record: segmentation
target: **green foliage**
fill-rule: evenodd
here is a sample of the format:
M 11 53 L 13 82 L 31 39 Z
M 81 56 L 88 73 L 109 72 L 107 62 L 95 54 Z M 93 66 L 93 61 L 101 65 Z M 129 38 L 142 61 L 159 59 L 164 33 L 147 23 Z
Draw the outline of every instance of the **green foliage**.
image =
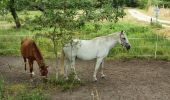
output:
M 6 5 L 8 1 L 6 0 L 1 0 L 0 3 L 0 15 L 4 16 L 5 15 L 8 13 L 7 6 Z
M 156 40 L 156 33 L 158 32 L 152 31 L 156 28 L 157 30 L 157 27 L 149 26 L 142 26 L 135 23 L 123 22 L 113 23 L 109 22 L 101 23 L 96 23 L 86 22 L 85 25 L 81 27 L 79 32 L 77 33 L 76 34 L 75 38 L 86 39 L 90 39 L 94 38 L 98 36 L 106 35 L 111 33 L 116 32 L 123 30 L 126 31 L 127 34 L 132 47 L 128 52 L 123 48 L 119 45 L 112 49 L 109 55 L 109 58 L 117 59 L 124 58 L 154 58 L 155 50 L 155 45 L 156 41 L 160 41 L 158 43 L 157 58 L 166 60 L 170 59 L 168 46 L 170 43 L 170 41 L 161 36 L 158 37 L 158 40 Z M 20 53 L 20 41 L 19 37 L 15 37 L 15 35 L 25 34 L 29 35 L 29 34 L 33 35 L 36 34 L 31 32 L 26 29 L 22 29 L 18 30 L 14 29 L 10 29 L 6 30 L 2 30 L 0 31 L 0 35 L 10 35 L 6 37 L 0 37 L 0 44 L 0 49 L 1 49 L 0 53 L 6 55 L 19 55 Z M 42 38 L 35 39 L 42 52 L 45 57 L 55 58 L 53 51 L 53 45 L 51 40 L 42 37 Z M 60 50 L 62 46 L 63 45 L 59 45 L 58 48 Z M 2 42 L 10 42 L 12 43 L 5 44 Z M 7 50 L 9 49 L 17 49 L 15 50 Z M 151 55 L 149 56 L 141 56 L 143 55 Z M 42 32 L 42 33 L 47 34 L 49 33 Z M 130 39 L 132 38 L 140 38 L 136 39 Z M 14 36 L 11 37 L 11 35 L 14 35 Z M 140 39 L 141 38 L 143 38 L 145 39 Z M 59 52 L 61 52 L 60 51 L 56 51 Z
M 70 90 L 78 87 L 84 84 L 82 83 L 84 82 L 79 81 L 75 79 L 75 75 L 76 74 L 72 73 L 68 76 L 68 80 L 67 80 L 62 76 L 60 76 L 57 80 L 55 77 L 51 77 L 48 82 L 50 83 L 48 84 L 52 84 L 52 85 L 61 87 L 63 91 Z
M 38 0 L 41 4 L 43 3 L 45 7 L 45 8 L 42 15 L 37 17 L 28 24 L 30 25 L 34 25 L 33 30 L 40 31 L 38 32 L 43 34 L 39 35 L 41 34 L 38 35 L 42 37 L 42 36 L 47 38 L 51 40 L 53 45 L 53 51 L 57 59 L 58 55 L 59 47 L 65 46 L 64 45 L 69 42 L 72 42 L 72 39 L 75 35 L 75 33 L 79 32 L 81 27 L 85 25 L 85 22 L 94 22 L 102 20 L 108 20 L 117 22 L 120 17 L 122 18 L 125 14 L 122 7 L 123 3 L 118 2 L 118 0 L 112 0 L 114 1 L 107 0 L 103 1 L 97 0 L 92 1 L 90 0 L 51 0 L 45 1 Z M 57 73 L 59 73 L 58 70 Z
M 2 100 L 4 97 L 4 81 L 1 77 L 0 79 L 0 100 Z
M 151 27 L 156 28 L 162 28 L 162 24 L 158 22 L 152 22 L 150 23 Z
M 46 99 L 42 91 L 38 90 L 29 90 L 29 92 L 27 91 L 24 92 L 19 94 L 18 95 L 15 99 L 18 100 L 47 100 L 47 97 Z
M 135 7 L 144 8 L 148 8 L 149 6 L 153 6 L 158 5 L 162 7 L 164 4 L 164 7 L 170 7 L 170 1 L 168 0 L 124 0 L 124 4 L 129 7 Z
M 27 84 L 6 84 L 5 86 L 4 81 L 1 77 L 0 84 L 0 100 L 48 100 L 48 96 L 46 95 L 45 95 L 44 91 L 38 88 L 39 87 L 32 89 L 31 87 L 31 90 L 29 86 L 29 88 L 25 85 Z
M 141 8 L 146 8 L 147 4 L 148 4 L 148 0 L 138 0 L 138 6 Z
M 91 29 L 84 35 L 80 35 L 80 38 L 85 39 L 90 39 L 99 36 L 105 35 L 122 30 L 124 30 L 127 34 L 132 47 L 128 52 L 127 50 L 120 45 L 116 45 L 110 52 L 108 56 L 108 57 L 113 59 L 130 58 L 155 58 L 156 42 L 158 43 L 157 55 L 157 59 L 164 59 L 170 60 L 167 53 L 170 53 L 168 49 L 167 48 L 169 42 L 170 44 L 170 41 L 166 39 L 162 36 L 158 36 L 158 41 L 157 39 L 156 32 L 151 29 L 156 28 L 158 27 L 143 26 L 132 23 L 120 22 L 115 24 L 111 23 L 103 24 L 99 24 L 101 28 L 99 28 L 101 29 L 96 31 L 95 28 L 95 24 L 86 24 L 85 27 L 82 28 L 82 32 L 86 32 L 86 30 Z
M 164 7 L 170 7 L 170 1 L 168 0 L 159 0 L 159 4 L 160 6 L 164 5 Z

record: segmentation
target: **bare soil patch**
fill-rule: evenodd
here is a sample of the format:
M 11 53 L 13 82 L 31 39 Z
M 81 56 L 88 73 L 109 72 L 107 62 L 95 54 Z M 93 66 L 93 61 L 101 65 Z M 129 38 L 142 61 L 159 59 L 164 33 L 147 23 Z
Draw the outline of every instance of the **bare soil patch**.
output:
M 85 85 L 75 89 L 68 91 L 62 92 L 64 91 L 62 91 L 56 87 L 52 88 L 50 88 L 46 90 L 49 96 L 54 100 L 93 100 L 93 93 L 96 100 L 96 95 L 99 94 L 98 98 L 101 100 L 170 100 L 170 62 L 157 60 L 142 60 L 135 59 L 131 60 L 106 60 L 105 63 L 104 73 L 107 75 L 105 79 L 100 78 L 100 72 L 99 70 L 98 77 L 98 82 L 94 83 L 93 81 L 92 83 L 92 78 L 94 67 L 94 65 L 95 61 L 85 61 L 77 60 L 76 65 L 76 67 L 78 74 L 82 81 L 85 81 Z M 5 56 L 0 56 L 0 72 L 3 76 L 6 82 L 10 84 L 28 83 L 29 75 L 30 74 L 25 73 L 23 60 L 21 57 Z M 54 68 L 55 64 L 55 60 L 51 59 L 46 59 L 47 64 L 50 65 L 50 74 L 49 76 L 53 75 L 55 71 Z M 38 69 L 36 62 L 34 68 L 34 69 L 37 76 L 39 76 L 39 72 Z M 8 63 L 11 67 L 7 66 Z

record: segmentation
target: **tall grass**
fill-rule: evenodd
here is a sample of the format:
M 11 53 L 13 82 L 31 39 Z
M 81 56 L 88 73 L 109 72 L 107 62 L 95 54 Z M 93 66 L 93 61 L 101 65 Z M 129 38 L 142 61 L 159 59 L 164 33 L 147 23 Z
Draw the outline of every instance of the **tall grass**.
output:
M 71 90 L 75 88 L 79 87 L 84 84 L 83 83 L 82 81 L 77 81 L 79 80 L 75 79 L 75 74 L 74 73 L 70 73 L 68 77 L 68 80 L 67 80 L 63 77 L 59 77 L 57 80 L 55 76 L 54 78 L 54 76 L 50 77 L 49 82 L 48 80 L 49 85 L 52 85 L 60 87 L 62 90 L 62 91 Z
M 117 46 L 111 50 L 109 54 L 109 58 L 119 59 L 122 58 L 153 58 L 157 57 L 157 59 L 164 59 L 169 60 L 170 58 L 169 54 L 170 52 L 168 49 L 169 47 L 170 41 L 166 39 L 162 36 L 160 34 L 157 38 L 157 33 L 155 28 L 148 26 L 142 26 L 135 23 L 125 22 L 114 23 L 110 22 L 106 22 L 101 24 L 99 23 L 88 23 L 83 27 L 80 28 L 82 29 L 78 32 L 76 37 L 82 39 L 91 39 L 95 37 L 109 34 L 123 30 L 127 32 L 126 33 L 128 37 L 132 47 L 129 51 L 127 51 L 119 45 L 115 45 Z M 6 36 L 0 36 L 0 55 L 20 55 L 20 43 L 22 36 L 20 37 L 14 36 L 17 35 L 25 35 L 30 36 L 28 35 L 32 35 L 36 34 L 24 28 L 22 29 L 14 29 L 0 30 L 0 35 L 8 35 Z M 53 48 L 53 46 L 50 40 L 43 38 L 38 38 L 36 40 L 41 50 L 46 57 L 54 57 L 52 46 Z M 156 51 L 156 43 L 158 47 Z M 157 56 L 154 55 L 156 54 Z
M 4 81 L 1 77 L 0 79 L 0 100 L 2 100 L 4 97 Z
M 39 90 L 29 90 L 29 92 L 27 91 L 24 92 L 19 94 L 18 95 L 15 99 L 18 100 L 47 100 L 47 98 L 45 97 L 43 92 Z
M 30 90 L 30 86 L 28 86 L 24 84 L 5 84 L 3 80 L 0 80 L 0 100 L 47 100 L 50 98 L 46 95 L 45 94 L 47 93 L 44 93 L 43 88 L 42 90 L 39 86 L 35 88 L 31 88 Z
M 97 36 L 106 35 L 115 32 L 123 30 L 126 31 L 127 36 L 128 34 L 129 41 L 132 47 L 131 48 L 129 51 L 126 51 L 122 46 L 118 45 L 110 51 L 109 56 L 109 58 L 119 59 L 122 58 L 154 58 L 156 57 L 158 59 L 170 60 L 170 56 L 167 54 L 170 53 L 170 52 L 168 49 L 168 44 L 170 44 L 170 41 L 166 39 L 163 35 L 158 35 L 158 38 L 157 35 L 156 29 L 152 29 L 155 27 L 149 26 L 143 26 L 132 23 L 120 22 L 115 24 L 113 23 L 99 24 L 100 28 L 96 30 L 95 27 L 95 25 L 89 24 L 86 26 L 82 28 L 82 32 L 87 33 L 84 35 L 80 35 L 80 38 L 87 39 L 93 38 Z M 156 49 L 156 45 L 157 43 L 157 47 Z

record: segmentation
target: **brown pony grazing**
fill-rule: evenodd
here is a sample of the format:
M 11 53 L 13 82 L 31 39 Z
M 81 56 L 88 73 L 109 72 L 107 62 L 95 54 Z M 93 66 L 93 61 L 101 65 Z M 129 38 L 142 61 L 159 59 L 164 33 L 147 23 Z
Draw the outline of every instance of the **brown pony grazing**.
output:
M 28 59 L 29 65 L 31 76 L 32 79 L 33 71 L 33 63 L 35 59 L 38 64 L 40 69 L 41 76 L 43 76 L 47 77 L 48 71 L 48 66 L 45 65 L 44 60 L 41 53 L 39 49 L 33 40 L 26 38 L 22 40 L 21 45 L 21 53 L 23 57 L 25 64 L 25 72 L 26 70 L 26 62 L 27 60 L 25 59 Z

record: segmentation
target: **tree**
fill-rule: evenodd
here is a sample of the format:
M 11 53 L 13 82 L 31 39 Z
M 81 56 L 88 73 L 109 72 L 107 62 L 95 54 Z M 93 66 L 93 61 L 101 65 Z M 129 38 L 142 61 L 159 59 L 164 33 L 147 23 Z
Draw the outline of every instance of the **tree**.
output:
M 21 26 L 21 22 L 20 24 L 19 18 L 16 12 L 15 5 L 15 1 L 13 0 L 9 0 L 9 4 L 8 2 L 9 6 L 8 4 L 9 8 L 9 9 L 12 15 L 16 25 L 16 28 L 20 28 Z
M 20 20 L 17 14 L 17 11 L 30 10 L 39 10 L 43 12 L 44 11 L 44 7 L 43 4 L 39 4 L 41 3 L 37 0 L 1 0 L 0 3 L 0 15 L 5 15 L 10 12 L 13 18 L 16 25 L 16 28 L 20 28 L 21 26 Z
M 13 0 L 1 0 L 0 3 L 0 10 L 1 14 L 0 12 L 1 15 L 5 15 L 8 14 L 9 11 L 13 17 L 14 20 L 16 25 L 16 28 L 20 28 L 21 26 L 18 15 L 17 16 L 15 5 L 15 1 Z
M 46 0 L 42 1 L 40 0 L 36 0 L 41 4 L 43 4 L 45 9 L 44 10 L 43 14 L 31 22 L 31 24 L 36 24 L 34 25 L 33 25 L 35 30 L 39 30 L 44 34 L 37 34 L 48 38 L 52 41 L 56 58 L 58 58 L 58 53 L 59 47 L 63 46 L 66 42 L 71 42 L 73 37 L 75 36 L 75 33 L 79 32 L 80 28 L 85 25 L 86 22 L 92 22 L 94 23 L 98 21 L 107 20 L 117 22 L 119 18 L 122 18 L 125 14 L 123 10 L 123 6 L 124 0 Z M 58 66 L 56 66 L 56 76 L 58 77 L 60 70 Z

